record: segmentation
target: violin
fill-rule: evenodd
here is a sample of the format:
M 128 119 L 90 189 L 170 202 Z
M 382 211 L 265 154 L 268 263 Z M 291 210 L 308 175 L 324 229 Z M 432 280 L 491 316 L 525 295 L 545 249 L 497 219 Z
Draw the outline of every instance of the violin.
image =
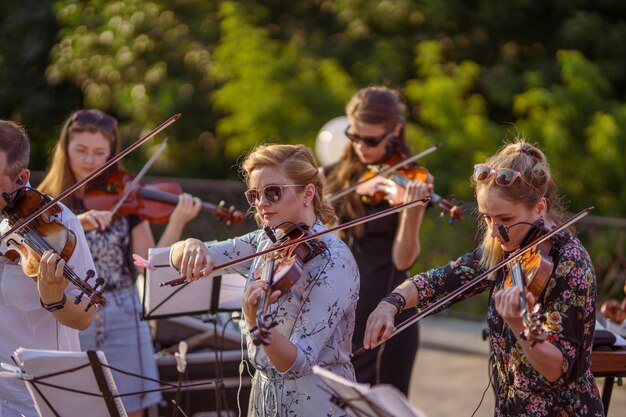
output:
M 357 183 L 356 192 L 361 196 L 361 200 L 367 204 L 374 205 L 378 204 L 382 201 L 386 201 L 392 206 L 398 205 L 404 201 L 404 195 L 405 189 L 410 181 L 417 181 L 426 182 L 430 172 L 425 168 L 413 162 L 408 163 L 393 170 L 389 170 L 386 168 L 402 162 L 405 158 L 398 152 L 394 152 L 383 163 L 376 165 L 369 165 L 366 170 L 360 177 Z M 449 200 L 444 198 L 433 192 L 431 195 L 431 201 L 439 206 L 442 211 L 442 215 L 447 214 L 450 218 L 450 223 L 463 218 L 462 204 L 454 204 Z M 398 187 L 389 187 L 387 184 L 387 179 L 398 185 Z
M 459 287 L 449 292 L 433 303 L 421 309 L 418 313 L 398 324 L 387 340 L 408 328 L 414 323 L 431 314 L 437 311 L 441 308 L 457 299 L 466 292 L 489 278 L 492 274 L 497 272 L 526 254 L 528 250 L 538 246 L 552 238 L 559 232 L 567 228 L 587 215 L 593 210 L 593 207 L 588 207 L 570 218 L 559 226 L 550 229 L 546 228 L 542 228 L 542 232 L 533 242 L 518 249 L 507 257 L 492 267 L 478 275 Z M 367 351 L 363 346 L 352 352 L 351 357 L 355 357 L 360 355 Z M 377 345 L 370 347 L 373 348 L 384 342 L 379 341 Z
M 171 180 L 160 180 L 145 184 L 141 184 L 135 189 L 130 191 L 115 213 L 116 216 L 131 214 L 137 215 L 140 219 L 159 224 L 167 222 L 177 203 L 183 188 L 176 182 Z M 119 170 L 108 172 L 104 183 L 95 183 L 84 192 L 83 205 L 86 210 L 111 210 L 119 201 L 134 177 L 132 174 Z M 233 207 L 226 208 L 223 201 L 218 205 L 202 201 L 202 209 L 209 212 L 216 217 L 229 223 L 240 224 L 244 222 L 244 214 Z
M 555 265 L 550 254 L 553 246 L 551 240 L 546 240 L 522 253 L 520 257 L 507 264 L 508 272 L 504 284 L 504 289 L 514 285 L 520 288 L 519 305 L 520 313 L 525 327 L 520 336 L 521 340 L 529 341 L 532 347 L 537 343 L 543 342 L 547 336 L 543 328 L 545 318 L 541 313 L 541 305 L 538 301 L 530 311 L 525 297 L 527 289 L 537 300 L 546 288 Z M 536 239 L 543 229 L 543 222 L 532 224 L 534 226 L 522 242 L 523 246 Z
M 324 250 L 324 244 L 318 240 L 309 240 L 266 254 L 261 265 L 255 272 L 255 279 L 261 279 L 268 283 L 267 288 L 258 300 L 256 316 L 257 325 L 251 331 L 254 345 L 269 345 L 271 341 L 271 330 L 276 324 L 267 313 L 270 303 L 270 295 L 277 290 L 283 294 L 291 288 L 298 280 L 302 274 L 305 264 Z M 294 241 L 310 235 L 308 226 L 302 222 L 285 230 L 282 239 L 273 239 L 273 232 L 268 234 L 275 244 L 282 245 L 290 241 Z
M 603 316 L 611 320 L 617 324 L 623 323 L 626 319 L 626 297 L 621 303 L 615 299 L 611 299 L 604 302 L 603 303 L 600 310 Z M 624 286 L 624 292 L 626 295 L 626 283 Z
M 18 260 L 25 274 L 30 277 L 36 278 L 39 270 L 41 257 L 45 251 L 52 250 L 67 262 L 71 256 L 76 246 L 76 235 L 59 222 L 51 220 L 52 216 L 61 212 L 62 208 L 58 204 L 54 204 L 33 220 L 30 224 L 10 233 L 2 240 L 1 249 L 2 255 L 14 261 Z M 50 198 L 36 190 L 29 188 L 22 188 L 10 195 L 6 192 L 1 195 L 8 204 L 1 213 L 8 221 L 10 227 L 20 223 L 29 215 L 50 202 Z M 77 276 L 69 266 L 65 264 L 63 273 L 65 278 L 76 286 L 80 293 L 74 300 L 74 304 L 79 304 L 84 295 L 90 300 L 85 310 L 86 312 L 93 304 L 106 305 L 106 300 L 98 289 L 105 281 L 101 278 L 96 278 L 94 288 L 87 282 L 96 275 L 92 269 L 88 271 L 84 280 Z
M 106 170 L 115 164 L 121 159 L 150 139 L 180 118 L 180 113 L 172 116 L 124 150 L 113 157 L 100 167 L 65 190 L 60 194 L 54 198 L 50 198 L 46 203 L 30 213 L 20 221 L 14 224 L 8 230 L 1 232 L 0 241 L 4 241 L 9 236 L 28 225 L 55 204 L 69 196 L 81 187 L 101 174 Z
M 400 211 L 420 205 L 426 205 L 430 200 L 430 196 L 425 198 L 416 200 L 393 207 L 388 208 L 380 211 L 333 227 L 313 234 L 303 234 L 300 238 L 291 240 L 273 247 L 251 254 L 214 266 L 212 272 L 236 265 L 240 264 L 254 258 L 285 249 L 292 246 L 297 245 L 311 241 L 326 234 L 343 230 L 396 213 Z M 171 286 L 188 285 L 185 275 L 171 280 L 160 283 L 159 286 Z M 136 258 L 135 264 L 140 267 L 150 267 L 150 263 L 136 255 L 132 255 Z

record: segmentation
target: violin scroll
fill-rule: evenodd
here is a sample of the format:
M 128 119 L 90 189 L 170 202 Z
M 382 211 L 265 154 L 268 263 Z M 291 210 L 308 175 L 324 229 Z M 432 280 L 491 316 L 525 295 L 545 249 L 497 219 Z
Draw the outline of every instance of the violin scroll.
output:
M 621 304 L 618 300 L 612 299 L 604 302 L 601 307 L 601 311 L 602 315 L 611 320 L 617 324 L 622 324 L 626 319 L 626 298 Z
M 601 311 L 602 315 L 611 320 L 617 324 L 623 323 L 626 319 L 626 299 L 625 297 L 621 304 L 618 300 L 612 299 L 608 300 L 603 303 L 601 307 Z M 626 282 L 624 286 L 624 292 L 626 296 Z
M 543 327 L 546 320 L 542 312 L 540 303 L 536 303 L 533 308 L 529 310 L 526 299 L 527 290 L 537 299 L 544 291 L 548 283 L 554 267 L 550 254 L 553 243 L 546 241 L 527 249 L 519 258 L 508 264 L 509 273 L 505 279 L 504 288 L 515 284 L 520 290 L 520 296 L 519 300 L 520 312 L 524 325 L 524 330 L 519 334 L 522 340 L 529 341 L 532 347 L 537 343 L 543 342 L 547 336 Z M 540 227 L 531 229 L 528 236 L 524 239 L 525 243 L 536 238 L 544 230 Z
M 545 341 L 547 337 L 547 334 L 542 326 L 546 321 L 545 315 L 541 311 L 541 305 L 538 303 L 534 305 L 533 310 L 523 316 L 525 328 L 520 334 L 520 338 L 525 341 L 529 341 L 532 348 L 536 344 Z
M 76 236 L 61 223 L 51 220 L 51 216 L 61 212 L 62 208 L 58 204 L 54 204 L 37 217 L 28 225 L 18 230 L 7 234 L 2 243 L 4 255 L 14 260 L 18 258 L 25 275 L 35 278 L 39 270 L 41 258 L 44 252 L 52 250 L 66 261 L 70 258 L 75 248 Z M 22 188 L 10 196 L 7 206 L 2 212 L 11 228 L 50 202 L 49 197 L 31 188 Z M 80 293 L 74 300 L 75 304 L 79 304 L 85 295 L 89 300 L 86 311 L 94 304 L 105 305 L 106 301 L 98 289 L 105 281 L 101 278 L 96 279 L 94 288 L 87 282 L 96 275 L 91 269 L 84 280 L 77 276 L 69 266 L 65 265 L 64 270 L 64 277 L 76 286 Z M 6 200 L 8 196 L 3 196 Z

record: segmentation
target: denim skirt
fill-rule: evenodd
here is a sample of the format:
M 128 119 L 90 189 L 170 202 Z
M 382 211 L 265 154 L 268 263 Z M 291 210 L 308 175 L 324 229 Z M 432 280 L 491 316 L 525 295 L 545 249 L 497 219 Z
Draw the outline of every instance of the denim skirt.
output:
M 81 350 L 99 350 L 104 352 L 110 366 L 132 374 L 142 376 L 151 380 L 144 379 L 136 376 L 128 375 L 112 370 L 113 377 L 126 411 L 131 412 L 143 409 L 155 404 L 161 400 L 161 392 L 146 393 L 129 396 L 122 396 L 127 393 L 140 392 L 160 388 L 160 383 L 153 381 L 158 379 L 158 371 L 148 322 L 140 320 L 141 306 L 137 290 L 133 285 L 124 288 L 103 292 L 108 303 L 96 312 L 91 326 L 86 330 L 79 333 L 81 346 Z

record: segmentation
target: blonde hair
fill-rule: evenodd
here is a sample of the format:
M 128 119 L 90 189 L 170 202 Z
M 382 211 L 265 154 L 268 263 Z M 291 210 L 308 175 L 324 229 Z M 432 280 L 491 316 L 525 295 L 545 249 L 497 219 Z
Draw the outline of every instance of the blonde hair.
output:
M 311 184 L 315 187 L 316 192 L 312 202 L 316 217 L 325 225 L 332 225 L 335 220 L 335 213 L 332 206 L 324 197 L 324 185 L 313 154 L 308 148 L 302 145 L 274 144 L 266 144 L 255 147 L 248 155 L 242 165 L 242 172 L 246 182 L 250 187 L 250 174 L 256 169 L 262 167 L 277 167 L 285 178 L 296 184 L 306 185 Z M 254 216 L 260 225 L 260 218 L 258 212 Z
M 91 110 L 80 110 L 71 114 L 66 120 L 61 131 L 59 139 L 54 149 L 49 166 L 48 172 L 38 187 L 40 191 L 53 197 L 59 196 L 62 192 L 77 182 L 75 177 L 71 170 L 68 152 L 68 148 L 74 133 L 83 132 L 101 133 L 109 141 L 110 147 L 110 152 L 109 159 L 120 152 L 120 145 L 119 136 L 116 127 L 110 130 L 104 129 L 96 123 L 82 123 L 75 116 L 80 112 L 89 112 L 96 118 L 101 118 L 107 115 L 99 110 Z M 68 206 L 70 196 L 63 201 Z M 116 169 L 115 165 L 112 169 Z
M 509 186 L 500 186 L 492 179 L 485 181 L 476 181 L 472 176 L 471 181 L 475 189 L 475 196 L 489 189 L 497 188 L 501 197 L 508 201 L 516 203 L 522 203 L 530 209 L 536 206 L 543 197 L 546 201 L 546 216 L 544 220 L 549 224 L 557 224 L 562 222 L 561 205 L 560 198 L 557 193 L 557 187 L 552 176 L 545 154 L 538 148 L 530 144 L 523 138 L 516 138 L 515 142 L 506 144 L 494 155 L 487 159 L 484 164 L 495 170 L 502 168 L 508 168 L 520 172 L 526 181 L 516 180 Z M 489 269 L 503 259 L 504 252 L 496 239 L 489 235 L 485 222 L 480 222 L 483 235 L 481 246 L 482 250 L 481 264 Z

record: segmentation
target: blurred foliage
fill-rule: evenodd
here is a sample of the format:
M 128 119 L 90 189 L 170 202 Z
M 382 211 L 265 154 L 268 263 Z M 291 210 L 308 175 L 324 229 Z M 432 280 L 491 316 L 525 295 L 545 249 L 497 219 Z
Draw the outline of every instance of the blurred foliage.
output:
M 409 107 L 407 135 L 415 152 L 438 142 L 445 146 L 422 161 L 435 177 L 439 195 L 455 194 L 470 207 L 473 197 L 468 179 L 472 165 L 493 153 L 504 141 L 523 134 L 546 151 L 571 211 L 595 204 L 597 215 L 620 217 L 626 210 L 626 172 L 621 158 L 626 154 L 625 130 L 626 56 L 620 51 L 626 35 L 626 4 L 615 0 L 512 0 L 504 3 L 484 0 L 267 0 L 263 1 L 141 0 L 111 1 L 75 0 L 3 2 L 0 20 L 0 76 L 0 109 L 2 116 L 22 121 L 30 130 L 34 143 L 33 168 L 42 170 L 63 118 L 78 107 L 97 107 L 119 118 L 126 145 L 175 112 L 184 116 L 166 131 L 171 146 L 153 168 L 155 174 L 220 179 L 237 179 L 236 161 L 254 145 L 268 141 L 313 144 L 322 124 L 343 113 L 344 104 L 356 89 L 374 83 L 400 88 Z M 436 220 L 436 209 L 432 209 L 423 231 L 424 253 L 415 270 L 438 265 L 473 247 L 475 240 L 471 216 L 451 228 Z M 612 283 L 600 285 L 608 294 L 624 276 L 623 255 L 623 235 L 619 231 L 601 229 L 596 233 L 583 233 L 601 278 L 606 275 Z M 127 158 L 127 167 L 137 169 L 157 145 L 156 140 Z
M 57 41 L 58 26 L 51 6 L 52 2 L 44 2 L 37 0 L 26 0 L 18 2 L 0 0 L 0 78 L 0 117 L 20 122 L 26 127 L 32 139 L 31 160 L 33 166 L 40 169 L 46 165 L 49 151 L 54 143 L 57 130 L 69 110 L 82 106 L 82 95 L 79 89 L 69 80 L 52 85 L 48 83 L 44 74 L 49 62 L 49 51 Z

